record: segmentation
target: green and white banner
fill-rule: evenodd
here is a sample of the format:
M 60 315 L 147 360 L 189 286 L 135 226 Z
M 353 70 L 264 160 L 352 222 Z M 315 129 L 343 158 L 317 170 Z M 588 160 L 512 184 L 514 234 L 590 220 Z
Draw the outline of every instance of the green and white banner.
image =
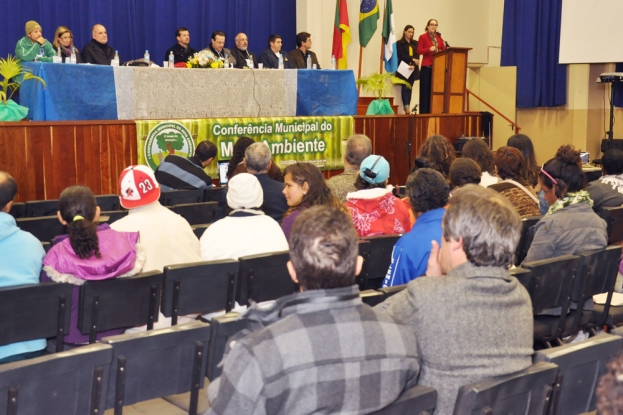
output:
M 238 138 L 244 136 L 266 143 L 271 149 L 273 161 L 282 169 L 291 164 L 302 161 L 313 163 L 323 170 L 343 169 L 343 148 L 347 139 L 353 132 L 353 117 L 347 116 L 337 117 L 292 117 L 258 118 L 219 118 L 165 121 L 161 120 L 136 120 L 138 163 L 148 165 L 154 170 L 167 155 L 174 154 L 186 157 L 193 154 L 197 143 L 204 140 L 210 140 L 218 146 L 217 160 L 227 160 L 232 157 L 234 145 Z M 215 162 L 205 169 L 213 178 L 217 178 L 217 167 Z

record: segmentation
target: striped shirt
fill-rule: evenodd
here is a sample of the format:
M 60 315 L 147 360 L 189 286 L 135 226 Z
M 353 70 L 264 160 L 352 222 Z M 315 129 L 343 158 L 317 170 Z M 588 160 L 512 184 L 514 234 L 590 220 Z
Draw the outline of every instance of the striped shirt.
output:
M 212 187 L 212 178 L 206 174 L 199 159 L 194 156 L 187 158 L 175 155 L 168 155 L 155 171 L 155 176 L 163 191 L 185 189 L 199 189 Z

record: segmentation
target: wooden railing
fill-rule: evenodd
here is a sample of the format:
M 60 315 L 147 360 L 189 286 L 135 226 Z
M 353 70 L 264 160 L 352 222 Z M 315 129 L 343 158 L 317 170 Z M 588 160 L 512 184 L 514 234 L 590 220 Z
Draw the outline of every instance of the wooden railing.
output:
M 480 97 L 468 89 L 466 88 L 466 112 L 470 112 L 469 103 L 469 96 L 471 95 L 475 98 L 481 102 L 497 114 L 510 124 L 514 129 L 517 135 L 521 129 L 518 125 L 503 114 L 491 105 L 485 101 Z

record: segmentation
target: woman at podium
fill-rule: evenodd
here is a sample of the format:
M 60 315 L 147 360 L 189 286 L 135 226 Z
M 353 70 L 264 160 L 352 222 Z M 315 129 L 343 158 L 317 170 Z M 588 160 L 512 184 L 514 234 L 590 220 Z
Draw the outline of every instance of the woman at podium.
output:
M 418 54 L 422 55 L 422 65 L 420 73 L 420 114 L 430 114 L 431 87 L 433 56 L 436 52 L 445 50 L 446 46 L 441 36 L 437 31 L 438 23 L 436 19 L 430 19 L 427 24 L 425 33 L 420 36 L 418 40 Z
M 419 63 L 418 42 L 413 39 L 414 33 L 414 27 L 408 24 L 404 29 L 402 38 L 397 43 L 398 60 L 408 65 L 412 72 L 408 79 L 404 77 L 397 72 L 396 75 L 400 78 L 406 80 L 412 87 L 419 78 Z M 412 92 L 412 88 L 410 88 L 405 85 L 401 85 L 401 93 L 405 114 L 411 113 L 410 106 Z

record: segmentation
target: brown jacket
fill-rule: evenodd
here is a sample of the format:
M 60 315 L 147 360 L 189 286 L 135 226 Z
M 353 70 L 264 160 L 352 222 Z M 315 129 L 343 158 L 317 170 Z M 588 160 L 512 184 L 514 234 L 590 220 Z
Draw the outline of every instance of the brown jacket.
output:
M 290 60 L 292 68 L 303 69 L 307 68 L 306 58 L 299 48 L 289 52 Z M 321 69 L 316 55 L 313 51 L 309 50 L 307 51 L 311 57 L 312 63 L 312 68 L 314 63 L 317 65 L 317 69 Z

